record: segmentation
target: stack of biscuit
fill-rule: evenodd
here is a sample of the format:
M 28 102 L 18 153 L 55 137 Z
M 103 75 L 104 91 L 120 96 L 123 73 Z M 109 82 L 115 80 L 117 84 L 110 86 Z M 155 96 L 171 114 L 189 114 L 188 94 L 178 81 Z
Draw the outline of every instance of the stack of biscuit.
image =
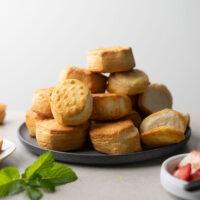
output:
M 172 97 L 170 92 L 165 85 L 156 83 L 151 84 L 146 73 L 141 70 L 135 68 L 135 62 L 131 47 L 113 47 L 109 48 L 100 48 L 93 50 L 89 50 L 87 54 L 87 61 L 88 69 L 84 69 L 73 66 L 65 67 L 60 74 L 57 86 L 39 89 L 35 91 L 33 98 L 31 107 L 26 114 L 26 124 L 29 130 L 30 136 L 36 137 L 38 145 L 44 148 L 61 151 L 67 151 L 76 150 L 84 147 L 87 143 L 88 135 L 95 150 L 107 154 L 121 154 L 137 152 L 142 150 L 142 146 L 158 147 L 180 142 L 184 139 L 184 133 L 189 122 L 189 115 L 184 115 L 176 111 L 172 110 Z M 108 77 L 102 73 L 111 73 Z

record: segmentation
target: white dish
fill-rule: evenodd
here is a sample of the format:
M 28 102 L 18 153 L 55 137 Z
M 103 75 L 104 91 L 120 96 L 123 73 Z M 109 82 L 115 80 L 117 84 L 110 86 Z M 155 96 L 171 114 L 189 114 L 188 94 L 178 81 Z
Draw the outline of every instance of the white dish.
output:
M 189 182 L 181 180 L 171 175 L 172 173 L 176 168 L 176 167 L 178 164 L 188 153 L 186 154 L 182 154 L 175 156 L 171 157 L 164 161 L 161 167 L 160 178 L 161 184 L 163 187 L 165 189 L 170 193 L 178 197 L 189 200 L 199 200 L 200 198 L 200 190 L 190 192 L 185 190 L 184 191 L 184 186 Z
M 0 162 L 12 154 L 15 150 L 16 149 L 16 145 L 12 142 L 9 140 L 5 138 L 3 138 L 3 142 L 2 149 L 0 153 Z

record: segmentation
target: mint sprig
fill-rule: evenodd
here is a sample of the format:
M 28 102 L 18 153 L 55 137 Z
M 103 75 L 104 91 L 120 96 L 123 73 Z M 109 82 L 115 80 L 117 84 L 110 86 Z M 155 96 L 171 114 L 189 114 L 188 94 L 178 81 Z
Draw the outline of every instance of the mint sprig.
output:
M 67 166 L 59 163 L 54 163 L 54 159 L 51 152 L 47 152 L 39 157 L 33 164 L 27 168 L 24 173 L 20 176 L 18 169 L 14 167 L 10 167 L 4 168 L 0 170 L 0 197 L 3 197 L 9 195 L 18 193 L 22 191 L 26 190 L 28 195 L 31 200 L 37 200 L 41 198 L 42 194 L 39 188 L 43 188 L 51 192 L 55 192 L 55 187 L 58 185 L 65 184 L 76 180 L 77 177 L 74 171 Z
M 41 170 L 44 169 L 51 167 L 53 164 L 54 160 L 53 156 L 51 152 L 48 152 L 44 154 L 39 157 L 38 160 L 37 160 L 32 164 L 34 165 L 32 165 L 27 168 L 26 167 L 25 173 L 22 174 L 22 178 L 26 179 L 30 179 L 34 177 L 35 174 Z

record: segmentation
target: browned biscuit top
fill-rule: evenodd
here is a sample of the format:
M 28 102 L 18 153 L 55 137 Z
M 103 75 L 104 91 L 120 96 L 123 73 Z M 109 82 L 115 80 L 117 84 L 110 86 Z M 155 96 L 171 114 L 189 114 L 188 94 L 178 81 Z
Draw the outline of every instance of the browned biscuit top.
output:
M 109 53 L 114 53 L 122 51 L 132 51 L 131 47 L 113 46 L 115 47 L 110 47 L 106 48 L 102 47 L 103 48 L 99 48 L 92 50 L 88 50 L 87 55 L 103 55 Z
M 117 135 L 115 134 L 119 135 L 122 134 L 126 131 L 130 130 L 134 128 L 134 126 L 131 120 L 123 120 L 121 121 L 105 123 L 99 123 L 93 122 L 91 127 L 91 131 L 93 136 L 96 135 Z
M 92 93 L 100 93 L 105 91 L 106 87 L 107 77 L 100 73 L 95 73 L 83 68 L 79 68 L 74 66 L 68 66 L 64 67 L 60 74 L 58 82 L 60 83 L 61 82 L 67 79 L 76 79 L 81 81 L 90 89 Z
M 141 139 L 143 143 L 144 144 L 148 146 L 155 147 L 165 146 L 170 144 L 177 143 L 183 140 L 184 140 L 185 137 L 183 132 L 179 130 L 174 127 L 166 126 L 161 126 L 152 129 L 146 132 L 140 134 L 141 138 Z
M 27 110 L 29 111 L 26 111 L 26 117 L 31 118 L 37 120 L 45 119 L 45 117 L 40 115 L 37 113 L 31 110 Z
M 34 95 L 38 95 L 38 96 L 42 98 L 40 99 L 46 98 L 46 95 L 51 96 L 52 92 L 54 88 L 55 87 L 45 87 L 47 88 L 42 88 L 35 90 Z
M 35 90 L 32 101 L 31 110 L 32 110 L 40 114 L 41 115 L 48 117 L 53 117 L 52 114 L 50 104 L 50 99 L 52 92 L 54 88 L 55 87 L 45 87 L 47 88 L 43 88 Z
M 64 70 L 66 75 L 75 73 L 77 76 L 77 72 L 81 72 L 80 71 L 87 75 L 91 75 L 95 73 L 93 72 L 92 72 L 86 69 L 77 67 L 75 66 L 65 66 L 63 70 L 63 72 Z
M 51 97 L 51 104 L 52 102 L 54 107 L 55 106 L 57 110 L 57 112 L 61 113 L 63 112 L 67 115 L 75 115 L 83 111 L 86 104 L 87 99 L 89 94 L 89 90 L 84 83 L 78 80 L 74 79 L 66 79 L 66 80 L 60 83 L 54 90 Z
M 76 131 L 82 129 L 83 129 L 83 127 L 87 126 L 88 122 L 85 123 L 79 126 L 65 126 L 61 125 L 54 119 L 47 119 L 45 120 L 36 122 L 37 127 L 43 128 L 50 131 L 55 132 L 61 132 L 59 133 L 66 132 L 74 132 L 75 135 L 76 133 Z

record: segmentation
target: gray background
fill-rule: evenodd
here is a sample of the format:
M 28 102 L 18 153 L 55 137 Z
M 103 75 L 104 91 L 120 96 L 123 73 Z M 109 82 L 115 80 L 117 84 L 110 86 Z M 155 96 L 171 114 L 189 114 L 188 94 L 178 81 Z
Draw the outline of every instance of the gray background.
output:
M 198 106 L 200 101 L 199 89 L 200 81 L 199 77 L 200 59 L 200 25 L 199 21 L 200 15 L 200 1 L 196 0 L 119 0 L 73 0 L 69 1 L 63 0 L 36 0 L 32 1 L 22 0 L 2 0 L 0 3 L 0 101 L 8 104 L 8 110 L 24 110 L 29 108 L 33 92 L 37 88 L 56 85 L 59 73 L 64 65 L 75 65 L 81 67 L 86 67 L 86 50 L 104 46 L 124 45 L 128 45 L 132 46 L 138 68 L 142 69 L 149 74 L 151 82 L 158 82 L 165 83 L 170 89 L 174 98 L 174 107 L 179 110 L 184 112 L 188 111 L 190 112 L 199 110 Z

